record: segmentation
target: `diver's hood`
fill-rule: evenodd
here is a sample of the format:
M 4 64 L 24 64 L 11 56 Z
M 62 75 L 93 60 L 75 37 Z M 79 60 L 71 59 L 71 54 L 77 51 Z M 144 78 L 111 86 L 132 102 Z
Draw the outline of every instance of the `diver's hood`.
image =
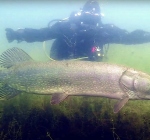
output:
M 94 0 L 90 1 L 92 0 L 88 1 L 87 1 L 83 7 L 82 11 L 86 13 L 97 14 L 101 15 L 100 14 L 100 7 L 98 2 L 96 1 L 92 1 Z
M 82 18 L 83 22 L 89 24 L 95 24 L 100 23 L 101 19 L 100 7 L 98 2 L 97 1 L 93 1 L 93 0 L 91 2 L 91 0 L 87 2 L 86 2 L 84 6 L 83 7 L 82 12 L 81 10 Z

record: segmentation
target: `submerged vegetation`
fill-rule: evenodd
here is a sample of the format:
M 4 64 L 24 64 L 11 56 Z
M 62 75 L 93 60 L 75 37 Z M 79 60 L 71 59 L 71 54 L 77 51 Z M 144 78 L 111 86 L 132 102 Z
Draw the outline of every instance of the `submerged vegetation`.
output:
M 150 100 L 134 101 L 130 100 L 122 110 L 118 114 L 114 114 L 112 109 L 114 104 L 117 101 L 115 100 L 105 98 L 85 97 L 69 97 L 63 102 L 59 105 L 50 105 L 50 100 L 51 96 L 30 94 L 22 93 L 21 95 L 17 96 L 12 99 L 5 101 L 0 101 L 0 140 L 54 140 L 61 140 L 66 139 L 77 140 L 81 139 L 92 140 L 90 139 L 99 140 L 149 140 L 150 132 Z M 150 50 L 149 44 L 144 44 L 144 45 L 131 46 L 126 48 L 120 45 L 111 45 L 108 51 L 107 57 L 105 57 L 105 61 L 113 63 L 117 63 L 135 68 L 141 70 L 145 72 L 150 73 L 149 62 L 150 58 L 149 54 Z
M 49 105 L 49 99 L 44 96 L 29 95 L 24 94 L 10 100 L 10 102 L 5 103 L 0 120 L 0 139 L 5 140 L 11 139 L 20 140 L 36 140 L 40 139 L 55 140 L 70 139 L 74 140 L 79 139 L 84 139 L 89 140 L 93 139 L 97 140 L 101 139 L 104 140 L 108 139 L 121 140 L 131 139 L 142 140 L 148 140 L 150 129 L 150 119 L 149 108 L 150 102 L 138 101 L 131 101 L 117 114 L 112 113 L 112 107 L 114 103 L 114 100 L 104 98 L 86 97 L 70 97 L 64 102 L 59 105 L 53 106 Z

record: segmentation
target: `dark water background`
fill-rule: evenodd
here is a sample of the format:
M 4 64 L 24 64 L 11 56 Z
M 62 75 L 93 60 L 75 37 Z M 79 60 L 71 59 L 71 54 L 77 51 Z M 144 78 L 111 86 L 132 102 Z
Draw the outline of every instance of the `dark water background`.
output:
M 115 100 L 101 98 L 85 97 L 70 97 L 64 102 L 57 106 L 50 106 L 49 104 L 50 96 L 40 96 L 24 93 L 10 100 L 6 101 L 0 102 L 0 140 L 67 140 L 65 139 L 74 140 L 80 139 L 91 140 L 91 139 L 98 140 L 150 140 L 150 101 L 129 101 L 125 106 L 118 114 L 114 114 L 112 110 Z M 72 11 L 77 11 L 83 6 L 86 1 L 41 1 L 43 0 L 35 1 L 9 1 L 0 1 L 0 53 L 9 48 L 15 47 L 19 47 L 26 51 L 35 59 L 41 61 L 45 61 L 49 60 L 45 54 L 43 47 L 43 42 L 27 43 L 26 42 L 18 43 L 15 41 L 11 43 L 8 43 L 5 36 L 5 28 L 9 27 L 14 29 L 27 27 L 34 28 L 39 28 L 46 27 L 49 21 L 53 19 L 60 19 L 68 17 Z M 112 23 L 121 28 L 130 31 L 137 29 L 142 29 L 146 31 L 150 31 L 150 7 L 149 9 L 150 1 L 106 1 L 100 1 L 101 11 L 105 15 L 102 19 L 103 23 Z M 150 74 L 150 46 L 149 42 L 144 44 L 134 45 L 126 45 L 110 44 L 107 56 L 105 57 L 104 61 L 120 64 L 132 67 Z M 49 52 L 49 48 L 52 42 L 51 40 L 46 43 L 46 51 Z

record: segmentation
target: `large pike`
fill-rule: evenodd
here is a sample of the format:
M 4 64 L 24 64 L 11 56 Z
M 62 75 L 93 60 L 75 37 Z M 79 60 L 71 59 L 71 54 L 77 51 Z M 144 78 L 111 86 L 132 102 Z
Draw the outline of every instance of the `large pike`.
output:
M 57 104 L 64 100 L 68 96 L 72 95 L 81 96 L 98 96 L 116 99 L 120 100 L 114 105 L 114 112 L 117 113 L 126 103 L 130 99 L 150 99 L 150 76 L 142 72 L 129 68 L 117 65 L 100 62 L 76 61 L 60 61 L 40 62 L 36 62 L 26 53 L 22 50 L 17 48 L 12 48 L 3 53 L 0 57 L 1 67 L 2 65 L 5 69 L 0 71 L 0 99 L 7 99 L 15 96 L 22 92 L 34 93 L 39 94 L 52 94 L 51 104 Z

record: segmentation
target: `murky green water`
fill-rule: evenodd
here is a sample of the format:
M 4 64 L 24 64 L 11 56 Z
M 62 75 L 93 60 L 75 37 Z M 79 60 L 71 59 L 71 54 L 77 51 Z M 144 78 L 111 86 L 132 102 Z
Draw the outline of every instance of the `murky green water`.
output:
M 149 140 L 150 126 L 150 100 L 137 101 L 133 100 L 128 102 L 118 114 L 114 114 L 112 109 L 114 104 L 116 100 L 114 100 L 98 97 L 100 98 L 90 97 L 70 97 L 59 105 L 55 105 L 53 106 L 49 103 L 51 96 L 36 95 L 23 93 L 10 100 L 6 101 L 0 102 L 0 139 L 3 140 L 46 140 L 64 140 L 68 139 L 75 140 L 79 139 L 86 140 L 92 140 L 90 139 L 99 140 Z M 145 72 L 150 73 L 150 69 L 149 64 L 150 56 L 148 52 L 150 52 L 150 44 L 134 45 L 130 46 L 118 45 L 110 45 L 107 55 L 104 61 L 125 65 Z

